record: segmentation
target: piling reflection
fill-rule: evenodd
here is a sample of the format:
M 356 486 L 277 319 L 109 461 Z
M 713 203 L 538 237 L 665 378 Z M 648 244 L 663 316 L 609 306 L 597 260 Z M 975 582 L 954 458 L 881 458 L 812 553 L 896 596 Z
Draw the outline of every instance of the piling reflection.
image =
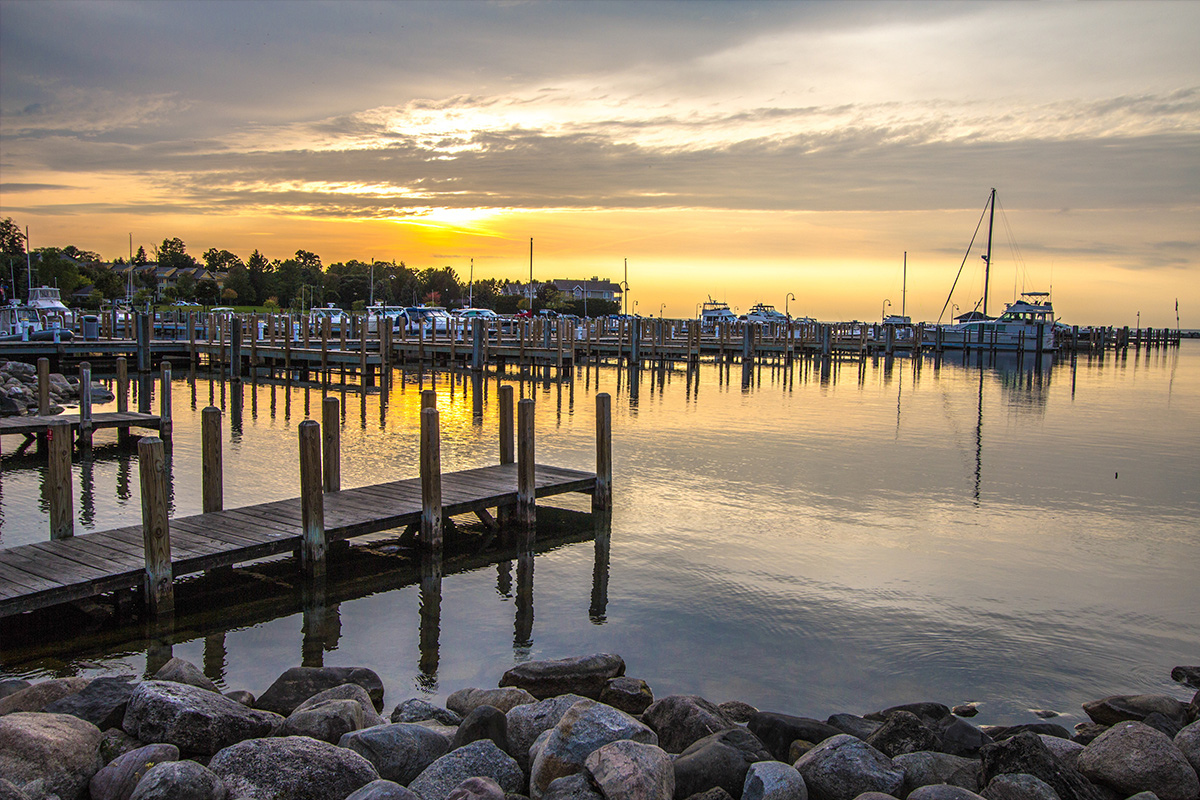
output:
M 442 557 L 440 553 L 425 551 L 421 554 L 420 575 L 419 640 L 418 669 L 416 679 L 418 687 L 427 692 L 436 692 L 438 684 L 438 668 L 440 661 L 440 639 L 442 584 Z

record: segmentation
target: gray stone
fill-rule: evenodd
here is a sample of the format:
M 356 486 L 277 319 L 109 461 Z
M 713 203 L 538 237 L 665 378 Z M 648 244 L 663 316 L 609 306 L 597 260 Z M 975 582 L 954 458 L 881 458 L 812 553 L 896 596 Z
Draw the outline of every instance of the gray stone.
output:
M 587 699 L 578 695 L 568 694 L 528 704 L 522 704 L 514 707 L 506 713 L 506 725 L 510 748 L 509 752 L 518 762 L 525 773 L 529 774 L 531 763 L 529 752 L 530 748 L 540 735 L 556 726 L 568 709 L 578 701 Z
M 20 788 L 3 777 L 0 777 L 0 800 L 30 800 L 29 796 Z
M 186 760 L 157 764 L 149 770 L 135 788 L 129 800 L 225 800 L 227 792 L 224 782 L 208 768 L 194 761 Z
M 71 715 L 30 712 L 15 712 L 0 718 L 0 775 L 20 786 L 40 780 L 47 791 L 58 795 L 63 800 L 76 800 L 85 796 L 90 779 L 102 766 L 100 755 L 101 732 L 92 724 Z
M 903 782 L 905 772 L 895 766 L 890 758 L 868 744 L 848 734 L 840 734 L 823 741 L 796 761 L 795 767 L 803 777 L 813 800 L 851 800 L 864 792 L 877 791 L 895 796 Z
M 248 707 L 254 707 L 256 702 L 254 694 L 246 690 L 235 690 L 224 693 L 224 696 Z
M 507 794 L 494 780 L 484 777 L 472 777 L 466 779 L 451 791 L 448 800 L 505 800 Z
M 854 800 L 898 800 L 890 794 L 876 791 L 869 791 L 859 794 Z
M 300 706 L 285 719 L 276 734 L 283 736 L 306 736 L 334 744 L 345 734 L 365 727 L 362 708 L 356 700 L 342 699 L 328 699 L 306 707 Z
M 923 751 L 933 751 L 939 749 L 940 737 L 922 722 L 920 718 L 911 712 L 900 710 L 889 715 L 880 727 L 867 738 L 866 742 L 889 757 L 907 753 Z
M 466 716 L 457 731 L 451 745 L 451 749 L 456 749 L 477 740 L 488 739 L 494 742 L 501 750 L 511 754 L 507 732 L 507 722 L 505 714 L 495 707 L 484 705 L 476 708 Z
M 141 779 L 155 764 L 177 761 L 179 757 L 179 749 L 172 744 L 150 744 L 125 754 L 117 758 L 96 772 L 89 782 L 90 800 L 128 800 Z
M 840 713 L 832 715 L 826 720 L 826 724 L 840 732 L 852 735 L 865 741 L 885 723 L 851 714 Z
M 749 720 L 748 728 L 763 741 L 776 760 L 787 761 L 792 741 L 801 740 L 816 744 L 843 733 L 839 729 L 814 719 L 772 712 L 763 712 L 759 711 Z
M 585 699 L 572 705 L 553 728 L 543 734 L 530 750 L 531 766 L 530 795 L 534 800 L 538 800 L 552 781 L 560 777 L 581 771 L 588 755 L 603 745 L 620 740 L 630 740 L 645 744 L 658 745 L 658 738 L 654 731 L 631 716 L 609 706 Z
M 982 796 L 988 800 L 1059 800 L 1058 796 L 1048 784 L 1032 775 L 1022 773 L 997 775 L 982 792 Z
M 1159 712 L 1181 724 L 1185 724 L 1189 721 L 1186 705 L 1172 697 L 1165 695 L 1143 694 L 1145 695 L 1117 695 L 1083 703 L 1082 708 L 1094 722 L 1111 726 L 1119 722 L 1131 720 L 1142 721 L 1151 713 Z
M 347 800 L 421 800 L 421 798 L 404 786 L 389 780 L 379 779 L 363 786 L 344 799 Z
M 1142 723 L 1130 721 L 1119 723 L 1084 748 L 1077 761 L 1079 771 L 1091 781 L 1104 784 L 1126 796 L 1145 790 L 1153 791 L 1160 800 L 1195 800 L 1200 793 L 1200 781 L 1195 770 L 1172 740 L 1164 734 Z
M 29 681 L 21 679 L 8 679 L 4 680 L 0 680 L 0 700 L 10 695 L 29 687 L 31 684 Z
M 587 776 L 581 772 L 555 779 L 542 796 L 542 800 L 606 800 L 602 794 L 594 787 Z
M 1042 734 L 1038 736 L 1047 748 L 1062 762 L 1073 768 L 1080 752 L 1084 749 L 1084 745 L 1071 740 L 1049 735 Z
M 586 771 L 607 800 L 672 800 L 676 790 L 675 775 L 670 756 L 659 747 L 626 740 L 621 740 L 607 744 L 593 751 L 585 760 Z
M 749 766 L 755 762 L 771 760 L 771 755 L 762 742 L 749 730 L 737 727 L 711 734 L 695 742 L 684 750 L 674 762 L 674 769 L 676 793 L 683 798 L 716 787 L 721 787 L 735 797 L 740 795 Z
M 1174 738 L 1175 744 L 1195 770 L 1200 774 L 1200 721 L 1191 724 L 1181 730 Z
M 250 739 L 227 747 L 214 755 L 208 766 L 224 783 L 231 797 L 240 800 L 327 800 L 331 798 L 342 798 L 379 777 L 371 763 L 354 751 L 306 737 L 292 736 L 288 737 Z
M 993 741 L 988 735 L 965 720 L 956 716 L 949 716 L 943 718 L 933 726 L 940 738 L 940 745 L 938 749 L 949 754 L 971 757 L 975 757 L 985 744 L 989 744 Z
M 934 702 L 915 702 L 891 707 L 878 712 L 868 713 L 865 717 L 873 720 L 884 721 L 892 714 L 898 711 L 906 711 L 913 714 L 919 718 L 927 725 L 933 725 L 951 714 L 950 708 L 940 703 Z
M 808 794 L 806 785 L 801 775 L 792 765 L 777 761 L 760 761 L 749 766 L 741 794 L 741 800 L 807 800 Z
M 692 795 L 686 800 L 734 800 L 731 794 L 719 786 L 714 788 Z
M 980 800 L 980 795 L 964 788 L 945 784 L 933 784 L 917 788 L 908 796 L 908 800 Z
M 654 701 L 653 693 L 645 680 L 625 676 L 609 679 L 600 693 L 599 701 L 631 714 L 636 715 L 643 713 Z
M 454 789 L 465 780 L 472 777 L 490 777 L 507 792 L 520 792 L 524 785 L 524 775 L 516 761 L 499 749 L 492 741 L 479 740 L 451 752 L 437 759 L 409 784 L 409 788 L 425 800 L 447 800 Z
M 978 704 L 973 702 L 953 706 L 952 713 L 956 716 L 970 718 L 975 716 L 979 713 Z
M 1024 732 L 1028 732 L 1040 735 L 1044 735 L 1067 739 L 1071 739 L 1071 732 L 1062 726 L 1054 723 L 1026 723 L 1010 726 L 984 726 L 980 729 L 995 742 L 1003 741 Z
M 1200 666 L 1175 666 L 1171 672 L 1171 678 L 1195 689 L 1200 689 Z
M 309 709 L 327 700 L 352 700 L 358 703 L 363 713 L 363 727 L 368 727 L 385 724 L 386 720 L 378 713 L 368 692 L 360 685 L 352 683 L 347 683 L 318 693 L 301 703 L 295 710 L 299 711 Z
M 671 753 L 679 753 L 695 742 L 712 733 L 734 727 L 733 723 L 721 714 L 717 706 L 701 697 L 693 695 L 671 695 L 655 701 L 642 715 L 643 721 L 658 734 L 659 746 Z
M 376 710 L 382 710 L 384 688 L 379 676 L 370 669 L 358 667 L 295 667 L 287 670 L 257 699 L 256 708 L 287 716 L 304 701 L 318 693 L 348 683 L 354 683 L 366 689 Z
M 514 686 L 526 690 L 537 699 L 545 699 L 563 694 L 572 693 L 593 699 L 598 699 L 609 679 L 625 675 L 625 663 L 619 655 L 601 653 L 586 656 L 552 660 L 532 661 L 519 664 L 506 671 L 499 682 L 500 687 Z
M 137 749 L 146 744 L 129 735 L 119 728 L 110 728 L 102 732 L 100 752 L 103 764 L 109 763 L 119 756 Z
M 905 773 L 899 796 L 905 797 L 914 790 L 923 786 L 938 784 L 949 784 L 975 792 L 980 788 L 979 773 L 980 766 L 977 760 L 945 753 L 925 752 L 916 752 L 893 757 L 893 765 Z
M 490 705 L 506 713 L 513 708 L 519 705 L 537 702 L 537 698 L 524 689 L 512 687 L 493 689 L 467 688 L 452 693 L 447 699 L 447 708 L 463 717 L 479 706 Z
M 248 708 L 219 694 L 185 684 L 166 681 L 145 681 L 138 685 L 130 699 L 122 726 L 126 732 L 144 742 L 162 742 L 174 744 L 184 753 L 212 754 L 223 748 L 246 739 L 271 735 L 284 721 L 280 716 L 272 713 Z
M 987 745 L 981 749 L 982 777 L 985 787 L 998 775 L 1024 773 L 1032 775 L 1047 783 L 1059 796 L 1061 800 L 1104 800 L 1100 792 L 1078 771 L 1068 766 L 1055 757 L 1035 733 L 1024 732 L 1004 741 Z
M 435 705 L 426 700 L 419 698 L 412 698 L 397 705 L 390 714 L 390 721 L 394 723 L 403 722 L 417 722 L 425 720 L 434 720 L 446 726 L 456 726 L 462 723 L 462 716 L 452 711 Z
M 342 747 L 351 749 L 363 756 L 375 767 L 380 777 L 404 785 L 409 784 L 431 764 L 450 750 L 449 742 L 441 735 L 415 723 L 391 723 L 345 734 L 337 744 Z
M 177 657 L 172 657 L 153 675 L 154 680 L 165 681 L 172 681 L 185 684 L 220 694 L 219 689 L 212 680 L 205 676 L 201 670 L 192 663 Z
M 81 690 L 63 697 L 45 706 L 42 710 L 47 713 L 61 713 L 73 715 L 92 723 L 103 731 L 121 724 L 129 698 L 135 687 L 132 676 L 98 677 Z
M 1110 726 L 1091 722 L 1078 722 L 1074 727 L 1075 732 L 1071 740 L 1085 746 L 1102 734 L 1108 730 Z
M 1172 738 L 1186 725 L 1159 712 L 1153 712 L 1145 717 L 1142 722 Z
M 748 723 L 752 716 L 759 711 L 757 708 L 743 701 L 734 700 L 732 701 L 726 701 L 718 704 L 718 709 L 727 719 L 737 724 L 744 724 Z
M 0 716 L 18 712 L 30 712 L 41 711 L 45 706 L 69 695 L 79 692 L 87 686 L 91 679 L 82 677 L 71 677 L 38 682 L 0 699 Z

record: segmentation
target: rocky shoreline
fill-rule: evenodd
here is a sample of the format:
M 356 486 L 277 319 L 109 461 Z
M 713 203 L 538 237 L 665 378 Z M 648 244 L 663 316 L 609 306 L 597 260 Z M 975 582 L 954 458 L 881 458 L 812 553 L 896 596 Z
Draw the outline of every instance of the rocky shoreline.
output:
M 495 688 L 463 688 L 450 695 L 444 709 L 419 698 L 404 700 L 383 718 L 383 683 L 371 669 L 350 667 L 290 668 L 258 697 L 244 690 L 223 693 L 191 663 L 173 658 L 148 681 L 126 676 L 0 682 L 0 800 L 500 800 L 526 797 L 532 800 L 954 800 L 1152 800 L 1200 799 L 1200 691 L 1188 703 L 1166 695 L 1115 695 L 1083 704 L 1089 719 L 1073 732 L 1051 722 L 1004 727 L 971 725 L 972 707 L 918 702 L 863 714 L 836 713 L 823 721 L 734 702 L 715 704 L 693 694 L 655 698 L 647 682 L 625 675 L 625 661 L 617 655 L 597 655 L 521 664 L 505 672 Z M 1171 677 L 1192 689 L 1200 688 L 1200 667 L 1176 667 Z
M 17 416 L 38 414 L 38 380 L 36 366 L 21 362 L 0 360 L 0 416 Z M 50 373 L 48 377 L 49 386 L 50 414 L 57 415 L 63 413 L 63 406 L 78 403 L 78 378 L 72 379 L 60 373 Z M 97 381 L 91 381 L 92 403 L 111 402 L 115 397 L 111 391 Z

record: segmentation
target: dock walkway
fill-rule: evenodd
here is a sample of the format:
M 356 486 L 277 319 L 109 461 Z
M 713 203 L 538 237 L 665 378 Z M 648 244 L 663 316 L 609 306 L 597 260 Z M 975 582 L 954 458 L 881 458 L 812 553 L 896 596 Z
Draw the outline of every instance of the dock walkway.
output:
M 73 431 L 78 431 L 81 421 L 79 416 L 57 415 L 47 416 L 20 416 L 0 418 L 0 436 L 22 434 L 29 436 L 46 433 L 49 426 L 56 421 L 66 420 L 70 422 Z M 120 411 L 98 413 L 91 416 L 90 421 L 92 429 L 115 428 L 119 429 L 140 428 L 159 430 L 161 419 L 158 415 L 136 412 Z

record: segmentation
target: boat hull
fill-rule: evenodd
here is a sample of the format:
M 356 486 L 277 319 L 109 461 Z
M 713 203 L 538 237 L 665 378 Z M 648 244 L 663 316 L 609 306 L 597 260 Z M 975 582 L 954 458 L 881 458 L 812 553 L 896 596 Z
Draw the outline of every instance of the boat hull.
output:
M 988 321 L 936 326 L 924 330 L 924 344 L 945 349 L 980 349 L 1028 352 L 1048 352 L 1056 349 L 1053 326 L 1044 324 L 1007 324 Z

